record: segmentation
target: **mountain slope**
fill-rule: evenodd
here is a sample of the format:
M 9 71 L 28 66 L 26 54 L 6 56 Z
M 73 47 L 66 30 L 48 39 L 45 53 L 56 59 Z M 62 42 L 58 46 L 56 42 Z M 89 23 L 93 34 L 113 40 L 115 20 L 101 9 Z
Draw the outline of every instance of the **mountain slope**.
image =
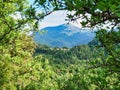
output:
M 43 34 L 41 34 L 38 32 L 36 32 L 34 37 L 34 41 L 41 44 L 47 44 L 48 46 L 55 47 L 66 47 L 70 48 L 77 45 L 83 44 L 87 44 L 94 38 L 95 34 L 89 31 L 90 30 L 84 31 L 79 28 L 69 24 L 63 24 L 58 26 L 52 27 L 47 27 L 40 30 L 43 30 L 47 32 Z

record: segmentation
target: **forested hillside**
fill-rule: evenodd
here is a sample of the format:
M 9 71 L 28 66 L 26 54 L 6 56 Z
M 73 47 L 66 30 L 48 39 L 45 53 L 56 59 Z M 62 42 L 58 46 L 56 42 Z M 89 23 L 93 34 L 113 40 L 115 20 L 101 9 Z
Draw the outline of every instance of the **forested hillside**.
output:
M 34 56 L 41 55 L 45 56 L 46 57 L 50 58 L 50 59 L 51 61 L 51 62 L 55 63 L 60 62 L 58 63 L 62 63 L 62 61 L 66 61 L 68 63 L 70 59 L 70 62 L 73 62 L 79 60 L 93 60 L 97 58 L 98 58 L 102 57 L 98 55 L 104 51 L 101 49 L 96 48 L 98 47 L 94 47 L 96 46 L 92 44 L 86 45 L 88 44 L 84 45 L 79 45 L 72 48 L 71 49 L 66 47 L 61 48 L 59 47 L 55 47 L 53 48 L 46 45 L 42 45 L 38 44 L 35 50 Z M 57 60 L 55 61 L 51 60 L 52 59 Z
M 120 0 L 35 0 L 33 4 L 29 6 L 29 2 L 26 0 L 0 0 L 0 90 L 120 90 L 120 24 Z M 44 17 L 48 15 L 57 10 L 63 10 L 74 11 L 74 14 L 67 14 L 68 21 L 74 21 L 77 19 L 81 19 L 80 23 L 83 27 L 96 28 L 98 29 L 95 40 L 94 40 L 87 45 L 82 45 L 76 46 L 70 49 L 65 47 L 61 48 L 55 47 L 57 48 L 53 48 L 43 45 L 37 45 L 33 40 L 33 36 L 35 32 L 39 29 L 39 22 L 43 20 Z M 43 11 L 38 12 L 42 9 Z

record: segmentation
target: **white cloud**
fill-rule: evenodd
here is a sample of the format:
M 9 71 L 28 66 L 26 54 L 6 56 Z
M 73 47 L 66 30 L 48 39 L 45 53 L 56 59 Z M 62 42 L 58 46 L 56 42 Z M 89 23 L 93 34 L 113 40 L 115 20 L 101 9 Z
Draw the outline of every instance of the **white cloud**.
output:
M 44 18 L 40 23 L 40 28 L 42 28 L 50 26 L 55 26 L 66 23 L 65 19 L 66 17 L 66 11 L 58 11 L 54 12 Z
M 40 22 L 40 26 L 39 27 L 40 29 L 46 27 L 51 26 L 55 26 L 67 23 L 68 22 L 64 20 L 67 18 L 66 16 L 68 12 L 69 11 L 65 11 L 61 10 L 63 11 L 56 11 L 47 16 Z M 73 22 L 70 23 L 78 27 L 81 27 L 80 23 L 79 25 L 79 20 L 76 20 L 78 21 L 73 23 Z

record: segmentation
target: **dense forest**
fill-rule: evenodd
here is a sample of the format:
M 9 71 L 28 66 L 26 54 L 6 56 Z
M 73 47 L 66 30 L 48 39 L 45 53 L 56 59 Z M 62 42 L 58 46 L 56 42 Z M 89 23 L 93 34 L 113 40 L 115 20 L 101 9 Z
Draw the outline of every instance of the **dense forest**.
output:
M 0 90 L 120 90 L 120 25 L 119 27 L 120 21 L 120 0 L 35 0 L 34 4 L 30 6 L 27 0 L 0 0 Z M 57 10 L 63 10 L 74 11 L 74 14 L 68 14 L 68 21 L 74 21 L 79 18 L 81 18 L 84 20 L 80 22 L 83 27 L 96 28 L 98 29 L 95 40 L 91 41 L 89 44 L 76 46 L 72 48 L 65 48 L 67 47 L 60 48 L 56 47 L 52 48 L 45 45 L 41 45 L 34 43 L 33 38 L 34 32 L 39 29 L 39 22 L 43 20 L 44 17 Z M 44 11 L 43 12 L 38 12 L 39 9 Z M 28 34 L 33 31 L 32 35 Z

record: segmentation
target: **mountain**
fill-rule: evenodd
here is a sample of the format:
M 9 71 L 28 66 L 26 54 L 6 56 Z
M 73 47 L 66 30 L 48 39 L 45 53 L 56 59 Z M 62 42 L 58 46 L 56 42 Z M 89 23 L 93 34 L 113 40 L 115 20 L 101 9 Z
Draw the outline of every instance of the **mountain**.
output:
M 52 47 L 66 47 L 70 48 L 81 44 L 87 44 L 95 37 L 95 33 L 94 33 L 89 30 L 83 30 L 73 25 L 69 24 L 63 24 L 58 26 L 52 27 L 48 27 L 41 29 L 39 33 L 37 31 L 34 36 L 34 40 L 36 43 L 45 44 Z M 42 34 L 40 32 L 42 32 L 46 32 Z

